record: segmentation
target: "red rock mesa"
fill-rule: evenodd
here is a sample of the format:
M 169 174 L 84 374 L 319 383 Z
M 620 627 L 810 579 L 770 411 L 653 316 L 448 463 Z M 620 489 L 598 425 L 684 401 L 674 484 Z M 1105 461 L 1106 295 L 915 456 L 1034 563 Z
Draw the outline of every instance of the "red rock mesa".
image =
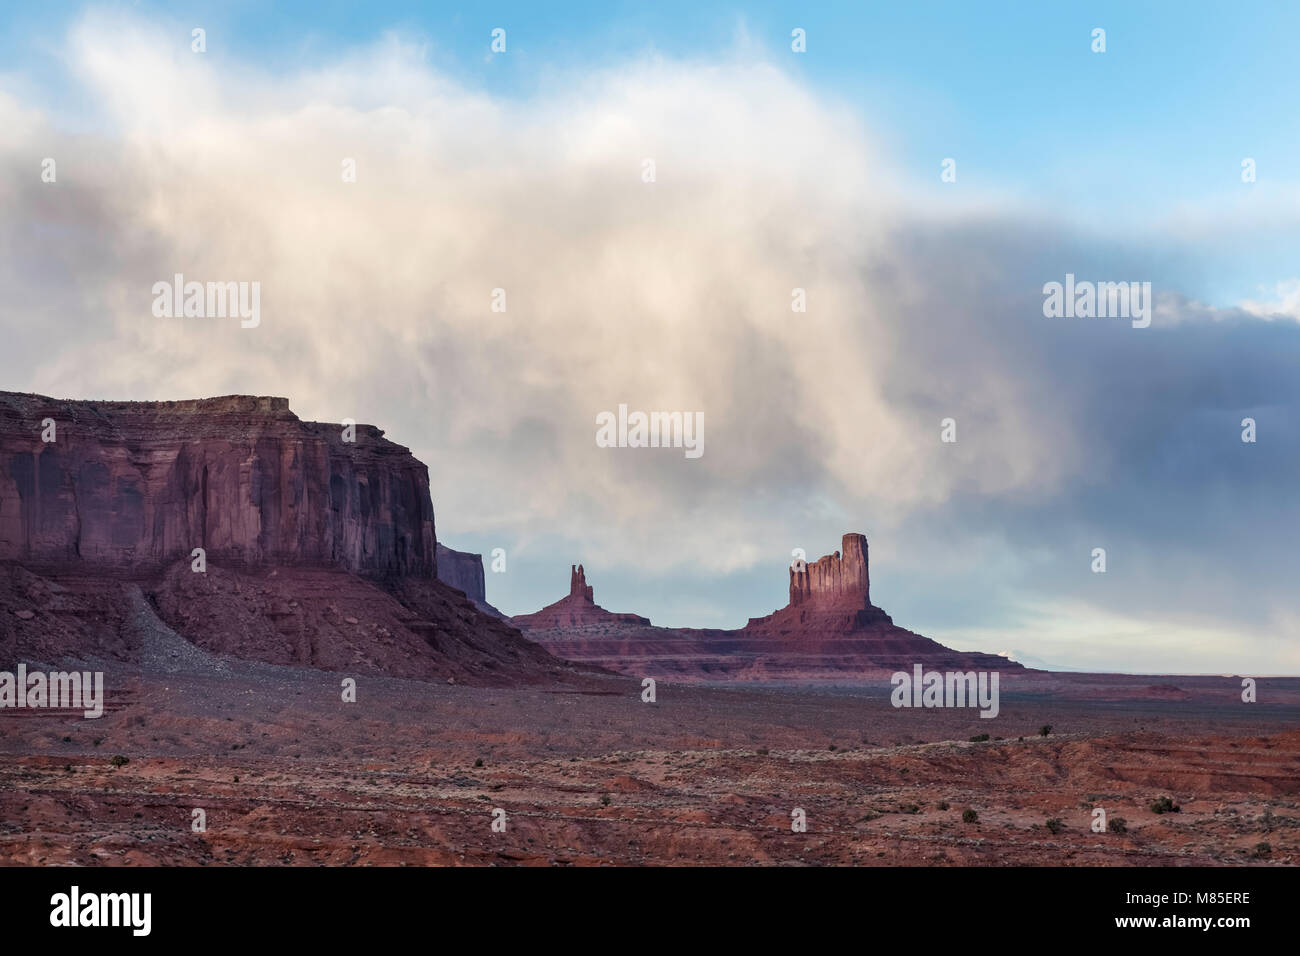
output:
M 147 597 L 147 613 L 206 650 L 281 664 L 499 684 L 540 679 L 571 669 L 479 609 L 461 592 L 438 580 L 435 527 L 426 466 L 372 425 L 356 425 L 354 442 L 344 441 L 344 426 L 299 420 L 283 398 L 240 396 L 173 402 L 62 401 L 36 395 L 0 392 L 0 637 L 14 657 L 36 660 L 90 654 L 130 660 L 141 651 L 135 594 Z M 206 551 L 206 571 L 195 572 L 190 558 L 195 547 Z

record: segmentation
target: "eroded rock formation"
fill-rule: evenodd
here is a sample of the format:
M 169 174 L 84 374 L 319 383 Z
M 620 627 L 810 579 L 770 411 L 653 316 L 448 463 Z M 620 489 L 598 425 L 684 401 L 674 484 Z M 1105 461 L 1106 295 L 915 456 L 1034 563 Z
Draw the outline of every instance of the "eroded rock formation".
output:
M 881 677 L 919 663 L 928 668 L 954 669 L 1021 670 L 1021 665 L 996 655 L 956 651 L 894 624 L 889 615 L 870 601 L 867 539 L 861 533 L 844 534 L 841 551 L 789 570 L 789 604 L 771 615 L 750 619 L 745 627 L 734 630 L 655 627 L 634 615 L 610 615 L 593 605 L 581 566 L 572 570 L 570 595 L 541 611 L 510 619 L 530 637 L 560 656 L 637 676 L 671 677 L 688 680 L 816 680 L 839 681 Z
M 438 579 L 461 591 L 481 610 L 499 618 L 504 617 L 496 608 L 486 602 L 485 577 L 482 557 L 480 554 L 457 551 L 438 541 L 436 548 L 437 556 L 437 575 Z
M 842 550 L 820 558 L 814 562 L 795 562 L 790 567 L 789 602 L 786 607 L 766 617 L 750 619 L 746 630 L 793 633 L 799 631 L 851 631 L 878 624 L 892 624 L 888 614 L 871 603 L 869 589 L 868 546 L 865 534 L 848 533 L 842 536 Z
M 282 398 L 239 396 L 176 402 L 62 401 L 30 394 L 0 393 L 0 643 L 11 658 L 48 660 L 92 655 L 131 661 L 141 648 L 130 597 L 140 588 L 165 624 L 205 650 L 280 664 L 460 682 L 506 684 L 553 679 L 575 671 L 473 603 L 484 594 L 481 560 L 471 598 L 438 579 L 434 518 L 426 466 L 372 425 L 355 425 L 355 441 L 344 441 L 344 426 L 301 421 Z M 205 550 L 205 570 L 196 571 L 191 556 L 195 547 Z M 455 551 L 454 574 L 469 570 Z
M 571 566 L 570 592 L 562 599 L 531 614 L 510 618 L 510 623 L 522 629 L 534 629 L 544 631 L 568 628 L 633 627 L 650 627 L 649 619 L 633 614 L 610 612 L 595 604 L 593 587 L 586 584 L 585 571 L 582 565 Z

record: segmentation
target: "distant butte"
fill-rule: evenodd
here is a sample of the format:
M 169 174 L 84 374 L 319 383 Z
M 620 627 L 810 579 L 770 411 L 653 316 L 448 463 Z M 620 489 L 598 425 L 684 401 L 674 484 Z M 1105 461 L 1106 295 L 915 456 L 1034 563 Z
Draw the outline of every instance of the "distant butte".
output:
M 586 583 L 585 571 L 582 565 L 571 566 L 570 591 L 568 595 L 534 613 L 511 618 L 510 623 L 522 629 L 536 629 L 540 630 L 620 626 L 647 627 L 651 626 L 649 619 L 634 614 L 609 612 L 595 604 L 593 588 Z
M 555 655 L 637 676 L 672 677 L 689 680 L 806 680 L 845 681 L 882 676 L 918 664 L 939 669 L 1024 670 L 1020 664 L 993 654 L 957 651 L 896 625 L 885 611 L 871 603 L 867 538 L 859 532 L 843 535 L 841 551 L 789 568 L 789 604 L 769 615 L 753 619 L 737 630 L 653 627 L 646 618 L 630 614 L 612 614 L 595 605 L 582 567 L 572 568 L 570 595 L 538 612 L 509 619 L 529 637 L 542 643 Z

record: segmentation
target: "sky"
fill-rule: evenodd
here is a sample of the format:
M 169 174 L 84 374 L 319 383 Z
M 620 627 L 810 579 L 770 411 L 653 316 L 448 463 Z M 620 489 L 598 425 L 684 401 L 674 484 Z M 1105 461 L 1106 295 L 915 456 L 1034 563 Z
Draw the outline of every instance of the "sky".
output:
M 583 562 L 599 603 L 673 626 L 734 627 L 785 604 L 790 553 L 829 554 L 848 530 L 869 535 L 873 599 L 904 626 L 958 648 L 1006 652 L 1027 663 L 1098 671 L 1300 674 L 1297 520 L 1300 516 L 1300 131 L 1293 49 L 1300 6 L 1179 4 L 617 4 L 72 4 L 0 4 L 0 387 L 67 398 L 172 399 L 234 393 L 285 395 L 304 420 L 373 422 L 428 464 L 439 538 L 459 550 L 506 552 L 506 571 L 487 574 L 487 599 L 509 614 L 534 610 L 567 592 L 569 563 Z M 152 285 L 179 272 L 195 279 L 261 283 L 261 324 L 154 317 Z M 596 446 L 595 417 L 619 406 L 704 413 L 705 453 Z M 1044 316 L 1043 285 L 1066 277 L 1152 284 L 1153 322 Z M 506 290 L 506 312 L 491 311 L 492 289 Z M 805 289 L 807 311 L 792 312 L 792 289 Z M 957 441 L 941 442 L 942 419 L 954 419 Z M 1240 440 L 1245 417 L 1256 420 L 1256 442 Z M 1106 549 L 1106 573 L 1094 573 L 1094 548 Z

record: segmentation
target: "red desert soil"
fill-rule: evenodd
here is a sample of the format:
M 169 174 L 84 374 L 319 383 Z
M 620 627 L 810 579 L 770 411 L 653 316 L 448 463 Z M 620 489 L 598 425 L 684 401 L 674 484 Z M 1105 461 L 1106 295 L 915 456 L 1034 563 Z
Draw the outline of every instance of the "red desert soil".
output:
M 163 634 L 147 638 L 135 673 L 107 665 L 110 704 L 100 720 L 29 711 L 0 711 L 0 863 L 8 864 L 585 865 L 615 864 L 914 865 L 951 864 L 1291 864 L 1300 848 L 1300 679 L 1260 680 L 1258 704 L 1241 704 L 1238 679 L 1038 675 L 1004 676 L 1000 716 L 981 720 L 974 711 L 893 709 L 887 683 L 835 688 L 658 684 L 656 703 L 643 703 L 638 681 L 595 675 L 565 686 L 473 687 L 361 674 L 356 704 L 341 702 L 340 673 L 215 658 Z M 1090 831 L 1094 806 L 1128 822 L 1124 833 Z M 1167 795 L 1182 809 L 1159 815 L 1149 805 Z M 793 809 L 806 811 L 807 833 L 791 832 Z M 190 829 L 195 808 L 206 811 L 207 832 Z M 506 832 L 491 830 L 494 808 L 506 810 Z

